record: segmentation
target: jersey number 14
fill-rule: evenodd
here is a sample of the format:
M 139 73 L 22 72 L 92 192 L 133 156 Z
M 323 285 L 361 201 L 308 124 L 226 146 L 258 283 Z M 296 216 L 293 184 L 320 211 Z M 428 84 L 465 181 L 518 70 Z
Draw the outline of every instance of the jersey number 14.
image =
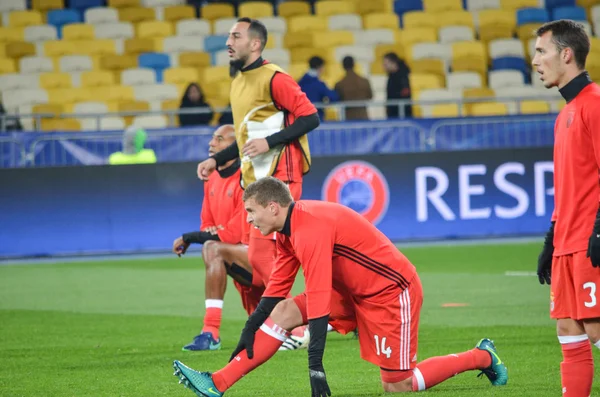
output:
M 378 356 L 382 354 L 386 355 L 387 358 L 391 358 L 390 357 L 392 353 L 392 349 L 390 347 L 386 347 L 386 337 L 381 338 L 381 343 L 380 345 L 379 339 L 380 339 L 378 335 L 374 335 L 375 342 Z

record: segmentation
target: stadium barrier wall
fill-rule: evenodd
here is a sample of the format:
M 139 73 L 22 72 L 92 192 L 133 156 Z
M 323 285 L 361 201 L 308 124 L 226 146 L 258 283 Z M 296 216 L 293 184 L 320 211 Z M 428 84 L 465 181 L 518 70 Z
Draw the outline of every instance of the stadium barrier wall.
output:
M 305 178 L 302 198 L 338 201 L 357 210 L 374 223 L 394 241 L 427 240 L 537 235 L 547 231 L 553 206 L 553 181 L 552 148 L 538 148 L 453 151 L 394 154 L 334 156 L 315 159 L 312 170 Z M 24 168 L 0 169 L 0 257 L 63 255 L 103 253 L 168 251 L 176 236 L 199 228 L 199 215 L 203 194 L 202 182 L 195 177 L 196 162 L 148 165 Z

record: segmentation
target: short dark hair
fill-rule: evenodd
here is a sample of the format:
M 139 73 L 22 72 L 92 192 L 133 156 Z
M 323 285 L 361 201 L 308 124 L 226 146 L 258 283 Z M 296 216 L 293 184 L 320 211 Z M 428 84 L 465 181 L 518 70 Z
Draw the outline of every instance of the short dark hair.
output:
M 401 64 L 400 63 L 400 59 L 396 53 L 392 52 L 389 52 L 384 55 L 384 59 L 386 59 L 389 61 L 393 62 L 397 65 Z
M 244 22 L 250 24 L 248 31 L 259 38 L 261 43 L 261 52 L 265 48 L 268 38 L 268 32 L 266 26 L 261 22 L 259 20 L 246 17 L 242 17 L 237 20 L 237 22 Z
M 293 199 L 289 188 L 285 183 L 278 179 L 273 177 L 264 177 L 252 183 L 244 190 L 243 199 L 244 202 L 252 198 L 255 202 L 263 207 L 267 206 L 269 202 L 275 202 L 283 207 L 287 207 L 292 203 Z
M 314 56 L 309 59 L 309 67 L 312 69 L 317 69 L 321 67 L 325 64 L 325 62 L 322 57 L 316 56 Z
M 343 68 L 346 70 L 351 70 L 354 68 L 355 64 L 354 58 L 351 56 L 345 56 L 342 61 Z
M 539 37 L 548 32 L 552 32 L 552 42 L 556 45 L 558 52 L 566 48 L 573 49 L 575 61 L 579 69 L 584 69 L 587 57 L 590 50 L 590 40 L 583 25 L 572 20 L 561 19 L 563 20 L 552 21 L 544 24 L 536 30 L 536 35 Z

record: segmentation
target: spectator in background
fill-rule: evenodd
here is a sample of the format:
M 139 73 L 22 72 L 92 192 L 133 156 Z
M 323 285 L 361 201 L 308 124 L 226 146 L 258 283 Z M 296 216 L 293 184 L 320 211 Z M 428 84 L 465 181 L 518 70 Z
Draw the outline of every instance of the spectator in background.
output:
M 409 81 L 409 76 L 410 70 L 403 60 L 402 60 L 394 53 L 388 53 L 384 56 L 383 63 L 383 67 L 388 75 L 387 90 L 387 100 L 407 99 L 411 99 L 411 93 Z M 393 105 L 386 108 L 387 114 L 387 118 L 396 118 L 400 117 L 399 106 Z M 405 117 L 412 117 L 412 105 L 404 105 L 404 113 Z
M 0 101 L 0 131 L 21 131 L 22 127 L 20 121 L 18 117 L 10 117 L 6 112 L 4 108 L 2 103 Z
M 325 63 L 321 57 L 315 56 L 309 59 L 309 71 L 302 77 L 298 83 L 303 92 L 306 94 L 310 102 L 314 103 L 329 102 L 335 102 L 339 100 L 338 94 L 333 90 L 329 89 L 325 83 L 320 79 Z M 318 111 L 319 119 L 324 120 L 324 109 L 320 108 Z
M 373 96 L 371 86 L 368 79 L 358 75 L 354 70 L 355 64 L 354 58 L 350 56 L 343 57 L 342 65 L 346 73 L 345 77 L 336 84 L 335 89 L 341 101 L 366 100 L 372 99 Z M 345 109 L 345 120 L 368 120 L 367 110 L 365 106 L 358 106 Z
M 197 83 L 191 83 L 187 88 L 181 100 L 180 109 L 207 108 L 211 111 L 207 113 L 197 113 L 179 114 L 180 126 L 184 127 L 188 126 L 209 125 L 213 117 L 213 112 L 209 105 L 205 100 L 203 93 L 200 87 Z
M 123 147 L 122 152 L 118 152 L 111 154 L 108 161 L 110 165 L 139 164 L 152 164 L 157 162 L 155 152 L 151 149 L 144 149 L 144 145 L 147 139 L 147 135 L 144 129 L 134 126 L 130 126 L 125 130 L 122 143 Z

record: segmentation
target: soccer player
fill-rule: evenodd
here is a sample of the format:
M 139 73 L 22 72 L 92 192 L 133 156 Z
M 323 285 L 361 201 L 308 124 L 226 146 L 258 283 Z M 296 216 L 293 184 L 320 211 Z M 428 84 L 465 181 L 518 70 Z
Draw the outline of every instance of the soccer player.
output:
M 278 259 L 267 288 L 256 310 L 248 320 L 228 365 L 213 374 L 197 372 L 178 361 L 174 362 L 175 374 L 199 396 L 220 396 L 242 377 L 269 359 L 287 336 L 289 330 L 301 324 L 309 324 L 312 333 L 308 350 L 310 383 L 313 397 L 331 395 L 322 362 L 325 347 L 327 323 L 345 320 L 346 326 L 338 324 L 335 329 L 349 331 L 357 324 L 361 358 L 380 367 L 383 389 L 387 392 L 405 392 L 425 390 L 461 372 L 480 369 L 494 385 L 505 385 L 508 379 L 507 369 L 498 356 L 494 344 L 488 339 L 483 339 L 472 349 L 462 353 L 430 358 L 416 365 L 419 316 L 422 304 L 422 287 L 415 268 L 387 237 L 359 214 L 341 204 L 318 201 L 294 201 L 285 185 L 275 178 L 264 178 L 248 186 L 243 197 L 249 221 L 265 235 L 277 231 Z M 283 299 L 291 289 L 300 266 L 305 274 L 305 292 L 291 299 Z M 344 297 L 344 306 L 330 304 L 338 296 Z
M 567 103 L 555 121 L 554 172 L 555 206 L 542 252 L 539 256 L 537 273 L 541 284 L 551 285 L 550 302 L 550 317 L 557 320 L 557 335 L 562 348 L 563 360 L 560 367 L 563 397 L 590 396 L 594 374 L 594 367 L 591 343 L 600 349 L 600 309 L 598 289 L 600 285 L 600 215 L 599 205 L 600 131 L 600 87 L 592 82 L 585 68 L 586 58 L 590 49 L 590 41 L 582 24 L 569 20 L 560 20 L 544 24 L 537 30 L 536 51 L 532 64 L 546 88 L 557 87 Z
M 241 158 L 242 189 L 254 181 L 267 176 L 274 176 L 287 184 L 294 198 L 299 199 L 301 195 L 303 174 L 309 171 L 311 159 L 306 134 L 319 125 L 317 110 L 307 98 L 293 78 L 279 67 L 265 60 L 261 56 L 267 42 L 267 29 L 260 21 L 248 18 L 240 18 L 230 31 L 227 43 L 231 67 L 238 70 L 231 84 L 230 98 L 236 136 L 236 142 L 198 165 L 197 172 L 200 179 L 206 180 L 217 167 L 237 158 Z M 249 261 L 254 272 L 267 284 L 276 255 L 275 240 L 274 235 L 264 236 L 245 222 L 241 241 L 248 245 Z

